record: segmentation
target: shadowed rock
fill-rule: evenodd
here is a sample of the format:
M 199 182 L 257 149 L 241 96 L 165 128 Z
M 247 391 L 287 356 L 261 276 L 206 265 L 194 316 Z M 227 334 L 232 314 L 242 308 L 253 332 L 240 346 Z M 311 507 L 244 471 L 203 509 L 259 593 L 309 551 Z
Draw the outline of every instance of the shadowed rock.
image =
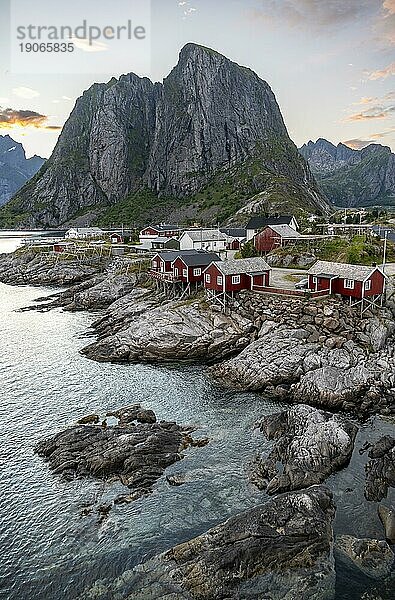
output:
M 368 455 L 370 459 L 365 466 L 366 479 L 365 484 L 365 496 L 367 500 L 374 501 L 380 501 L 387 496 L 389 487 L 395 487 L 395 439 L 390 436 L 383 436 L 371 446 Z
M 107 480 L 119 480 L 125 485 L 133 489 L 133 499 L 150 492 L 153 485 L 167 467 L 182 458 L 181 452 L 190 445 L 191 428 L 164 421 L 156 422 L 154 411 L 142 409 L 139 404 L 108 413 L 107 417 L 112 417 L 117 423 L 109 426 L 106 419 L 101 425 L 93 424 L 80 424 L 87 419 L 80 419 L 79 423 L 37 444 L 35 452 L 46 460 L 54 474 L 59 475 L 66 480 L 77 478 L 91 477 Z M 90 414 L 88 421 L 92 421 Z
M 257 456 L 253 464 L 250 476 L 252 482 L 261 489 L 265 489 L 270 494 L 304 488 L 314 484 L 322 483 L 328 476 L 347 464 L 352 454 L 357 427 L 340 416 L 312 408 L 306 405 L 297 405 L 286 411 L 266 416 L 257 424 L 260 429 L 269 440 L 276 440 L 268 457 Z
M 389 508 L 385 506 L 378 506 L 378 514 L 384 528 L 386 538 L 391 544 L 395 544 L 395 510 Z
M 391 574 L 391 569 L 394 559 L 394 554 L 387 542 L 382 540 L 370 539 L 360 539 L 347 535 L 342 535 L 337 537 L 336 542 L 336 546 L 337 550 L 350 559 L 354 565 L 366 575 L 373 578 L 383 578 Z
M 332 542 L 332 521 L 335 510 L 331 492 L 324 487 L 313 487 L 302 492 L 295 492 L 276 497 L 265 504 L 235 516 L 204 534 L 177 546 L 130 571 L 126 571 L 114 583 L 97 582 L 93 588 L 81 596 L 80 600 L 90 598 L 120 600 L 181 600 L 264 600 L 329 600 L 334 598 L 335 575 Z

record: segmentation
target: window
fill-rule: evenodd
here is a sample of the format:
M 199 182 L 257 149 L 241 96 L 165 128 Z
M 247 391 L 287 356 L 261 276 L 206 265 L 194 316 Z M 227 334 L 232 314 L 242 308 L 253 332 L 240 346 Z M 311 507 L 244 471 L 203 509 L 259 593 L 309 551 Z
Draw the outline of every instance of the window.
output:
M 201 274 L 201 268 L 194 268 L 193 272 L 194 276 L 200 276 Z
M 313 284 L 316 284 L 317 282 L 317 277 L 315 276 L 312 278 Z
M 188 276 L 188 271 L 187 269 L 183 269 L 183 277 L 187 278 Z
M 211 278 L 210 274 L 206 274 L 205 277 L 205 279 L 206 283 L 210 283 L 211 279 Z
M 344 285 L 345 289 L 354 289 L 354 280 L 349 279 L 345 279 L 344 281 Z
M 162 272 L 166 271 L 165 270 L 165 264 L 162 262 L 160 266 L 161 273 Z
M 232 278 L 232 284 L 239 284 L 240 282 L 240 275 L 233 275 Z
M 217 285 L 222 285 L 223 281 L 223 280 L 222 276 L 217 276 Z
M 179 273 L 179 270 L 176 266 L 174 269 L 174 273 L 175 277 L 178 277 Z
M 365 291 L 369 291 L 371 288 L 371 280 L 366 280 L 368 281 L 365 281 L 364 285 L 364 289 Z

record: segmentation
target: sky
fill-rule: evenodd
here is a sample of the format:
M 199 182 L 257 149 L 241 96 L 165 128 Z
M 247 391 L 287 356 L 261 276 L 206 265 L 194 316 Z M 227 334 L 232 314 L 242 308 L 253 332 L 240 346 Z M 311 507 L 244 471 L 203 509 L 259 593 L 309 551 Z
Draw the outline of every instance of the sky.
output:
M 291 137 L 297 145 L 322 137 L 336 144 L 341 142 L 358 149 L 372 143 L 384 144 L 395 150 L 395 0 L 151 0 L 56 0 L 0 0 L 0 135 L 9 135 L 24 145 L 28 157 L 34 154 L 49 157 L 63 126 L 79 96 L 95 82 L 102 82 L 130 71 L 160 82 L 176 63 L 179 51 L 189 41 L 213 48 L 238 63 L 249 67 L 270 85 L 275 94 Z M 48 26 L 54 23 L 70 24 L 80 24 L 85 19 L 96 26 L 119 25 L 131 20 L 133 32 L 132 40 L 82 39 L 73 34 L 74 53 L 54 54 L 22 51 L 16 35 L 16 27 L 22 23 Z M 144 26 L 145 38 L 134 31 L 135 26 Z

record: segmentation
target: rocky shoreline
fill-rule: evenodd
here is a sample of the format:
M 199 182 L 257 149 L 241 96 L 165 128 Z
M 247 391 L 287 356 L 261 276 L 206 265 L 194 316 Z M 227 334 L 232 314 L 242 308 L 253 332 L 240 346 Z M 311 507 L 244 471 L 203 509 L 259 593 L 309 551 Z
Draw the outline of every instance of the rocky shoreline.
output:
M 335 552 L 365 576 L 385 582 L 394 582 L 395 510 L 381 503 L 377 506 L 386 540 L 340 536 L 334 541 L 332 523 L 336 509 L 331 492 L 323 485 L 334 472 L 346 468 L 353 454 L 358 427 L 354 417 L 365 419 L 377 413 L 391 420 L 395 415 L 395 304 L 392 290 L 384 310 L 363 317 L 336 298 L 315 301 L 242 293 L 235 300 L 229 315 L 208 306 L 202 296 L 170 302 L 152 289 L 143 270 L 135 268 L 142 260 L 110 261 L 95 265 L 71 262 L 45 265 L 45 260 L 27 254 L 0 257 L 0 281 L 12 285 L 69 286 L 64 290 L 38 300 L 35 310 L 57 309 L 99 311 L 91 327 L 96 340 L 81 350 L 86 357 L 101 362 L 196 362 L 208 364 L 207 373 L 221 384 L 235 390 L 263 392 L 294 405 L 287 410 L 264 417 L 256 425 L 259 432 L 273 442 L 271 451 L 251 458 L 249 480 L 269 498 L 266 503 L 238 515 L 203 534 L 146 561 L 112 581 L 98 581 L 80 598 L 170 598 L 210 599 L 267 598 L 335 599 Z M 190 428 L 167 422 L 158 423 L 155 414 L 137 405 L 104 416 L 93 415 L 39 443 L 35 451 L 47 461 L 53 474 L 66 480 L 89 477 L 121 482 L 131 490 L 119 498 L 119 503 L 133 501 L 151 493 L 168 466 L 181 458 L 183 450 L 192 445 L 203 445 L 210 440 L 192 441 Z M 395 440 L 388 435 L 359 450 L 368 452 L 365 468 L 365 499 L 380 503 L 395 486 Z M 168 485 L 182 485 L 185 481 L 169 476 Z M 101 507 L 104 516 L 111 507 Z

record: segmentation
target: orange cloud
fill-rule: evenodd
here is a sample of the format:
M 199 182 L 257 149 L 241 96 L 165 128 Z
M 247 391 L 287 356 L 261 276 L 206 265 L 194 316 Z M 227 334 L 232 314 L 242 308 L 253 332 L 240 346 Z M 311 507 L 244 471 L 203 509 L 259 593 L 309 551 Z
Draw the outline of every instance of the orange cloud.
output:
M 361 140 L 360 138 L 356 138 L 354 139 L 353 139 L 342 142 L 345 145 L 355 150 L 359 150 L 367 146 L 373 142 L 370 140 Z
M 368 76 L 369 80 L 373 80 L 384 79 L 392 75 L 395 75 L 395 62 L 394 62 L 389 65 L 383 69 L 374 71 L 369 73 Z
M 33 127 L 38 129 L 61 130 L 61 126 L 51 125 L 47 125 L 48 117 L 35 111 L 27 110 L 18 110 L 10 108 L 0 108 L 0 129 L 10 129 L 14 127 Z
M 395 0 L 384 0 L 383 7 L 384 9 L 388 11 L 389 14 L 395 14 Z

